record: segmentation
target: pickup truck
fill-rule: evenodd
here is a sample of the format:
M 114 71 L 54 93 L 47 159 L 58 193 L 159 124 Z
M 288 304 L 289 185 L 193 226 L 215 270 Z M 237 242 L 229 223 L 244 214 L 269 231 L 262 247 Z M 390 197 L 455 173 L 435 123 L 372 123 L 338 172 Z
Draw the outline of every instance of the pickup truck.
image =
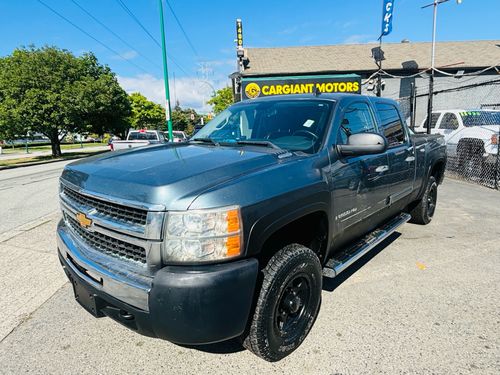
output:
M 217 116 L 187 142 L 165 144 L 84 159 L 66 166 L 60 178 L 60 199 L 63 216 L 57 229 L 59 259 L 73 287 L 76 300 L 95 317 L 107 316 L 139 333 L 184 345 L 200 345 L 238 338 L 246 348 L 267 361 L 279 361 L 298 347 L 309 332 L 318 314 L 321 298 L 323 277 L 335 277 L 409 220 L 421 224 L 429 224 L 436 210 L 438 185 L 442 182 L 446 163 L 445 143 L 441 135 L 411 134 L 402 118 L 398 106 L 393 100 L 350 94 L 281 95 L 236 103 Z
M 448 157 L 455 159 L 460 172 L 466 177 L 475 177 L 482 176 L 487 168 L 494 171 L 497 161 L 497 157 L 499 148 L 500 126 L 500 111 L 483 109 L 477 110 L 450 109 L 432 112 L 431 121 L 431 134 L 443 134 L 447 147 L 447 151 Z M 418 132 L 426 132 L 427 120 L 424 120 L 420 126 L 415 129 Z
M 126 140 L 122 141 L 117 140 L 112 142 L 110 146 L 111 151 L 115 151 L 119 150 L 146 146 L 155 144 L 164 143 L 168 142 L 168 137 L 162 131 L 141 129 L 139 130 L 133 130 L 129 131 L 128 135 Z

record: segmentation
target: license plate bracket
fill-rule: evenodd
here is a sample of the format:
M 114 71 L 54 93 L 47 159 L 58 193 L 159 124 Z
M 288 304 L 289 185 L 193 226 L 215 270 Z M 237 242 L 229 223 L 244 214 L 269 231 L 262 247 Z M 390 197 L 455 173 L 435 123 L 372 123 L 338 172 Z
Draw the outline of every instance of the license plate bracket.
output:
M 91 314 L 95 317 L 101 317 L 105 315 L 98 309 L 99 304 L 99 300 L 98 296 L 91 292 L 83 285 L 72 277 L 72 282 L 74 294 L 75 298 L 80 305 Z

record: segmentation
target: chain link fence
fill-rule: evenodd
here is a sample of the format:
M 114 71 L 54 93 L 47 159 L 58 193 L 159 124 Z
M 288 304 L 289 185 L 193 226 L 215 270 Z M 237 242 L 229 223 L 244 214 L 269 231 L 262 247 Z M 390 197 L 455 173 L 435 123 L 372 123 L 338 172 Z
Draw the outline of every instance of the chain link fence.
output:
M 487 77 L 481 76 L 465 76 L 459 79 L 455 77 L 440 77 L 434 85 L 433 106 L 431 121 L 431 133 L 444 135 L 446 143 L 448 159 L 446 174 L 453 177 L 466 180 L 492 188 L 499 189 L 500 185 L 500 160 L 499 152 L 500 130 L 500 78 L 493 78 L 491 75 Z M 428 89 L 423 89 L 424 85 L 420 85 L 416 90 L 413 86 L 409 95 L 398 98 L 402 112 L 411 128 L 417 133 L 426 131 L 428 96 Z

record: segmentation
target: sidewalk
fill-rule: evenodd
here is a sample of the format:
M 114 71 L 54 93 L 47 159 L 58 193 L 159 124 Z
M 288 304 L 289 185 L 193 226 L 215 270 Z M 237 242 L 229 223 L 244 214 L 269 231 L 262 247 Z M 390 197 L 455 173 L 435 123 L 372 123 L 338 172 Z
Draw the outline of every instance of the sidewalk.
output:
M 0 161 L 7 160 L 27 158 L 31 158 L 41 156 L 51 156 L 51 150 L 45 150 L 43 151 L 35 151 L 28 153 L 22 152 L 18 153 L 0 154 Z M 87 152 L 95 152 L 108 150 L 110 148 L 107 146 L 97 146 L 95 147 L 76 148 L 74 149 L 62 150 L 62 154 L 80 153 Z

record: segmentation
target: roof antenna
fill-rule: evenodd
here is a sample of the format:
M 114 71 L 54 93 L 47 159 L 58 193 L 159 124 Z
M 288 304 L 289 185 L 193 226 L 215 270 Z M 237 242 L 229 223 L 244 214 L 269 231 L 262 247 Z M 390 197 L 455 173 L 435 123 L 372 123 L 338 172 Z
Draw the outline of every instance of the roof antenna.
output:
M 321 93 L 321 92 L 318 86 L 316 86 L 314 90 L 314 94 L 316 97 L 322 94 Z

